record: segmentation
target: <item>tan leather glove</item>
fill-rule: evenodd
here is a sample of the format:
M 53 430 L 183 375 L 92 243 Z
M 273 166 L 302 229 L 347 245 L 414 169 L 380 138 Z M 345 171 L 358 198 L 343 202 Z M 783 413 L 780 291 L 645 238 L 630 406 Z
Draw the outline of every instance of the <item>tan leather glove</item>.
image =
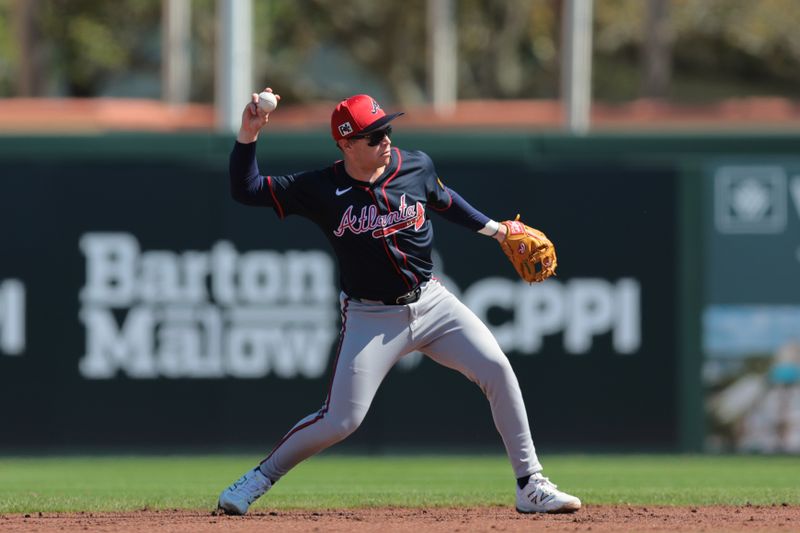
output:
M 519 221 L 519 214 L 513 221 L 508 220 L 501 222 L 507 229 L 506 239 L 500 244 L 503 251 L 511 262 L 521 278 L 529 282 L 540 282 L 554 275 L 557 265 L 557 258 L 553 243 L 540 231 L 530 227 Z

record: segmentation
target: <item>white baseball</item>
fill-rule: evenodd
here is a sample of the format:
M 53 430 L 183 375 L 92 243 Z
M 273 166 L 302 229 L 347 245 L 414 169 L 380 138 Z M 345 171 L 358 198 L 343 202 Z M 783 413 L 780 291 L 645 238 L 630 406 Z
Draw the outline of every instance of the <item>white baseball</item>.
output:
M 270 92 L 261 92 L 259 95 L 258 107 L 267 113 L 272 112 L 277 106 L 278 102 L 274 94 Z

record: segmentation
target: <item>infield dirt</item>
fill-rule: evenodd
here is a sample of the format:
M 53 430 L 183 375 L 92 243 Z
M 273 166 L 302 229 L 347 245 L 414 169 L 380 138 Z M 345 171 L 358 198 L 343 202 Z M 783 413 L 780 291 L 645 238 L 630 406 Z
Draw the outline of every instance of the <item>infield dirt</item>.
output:
M 258 511 L 243 517 L 216 516 L 209 511 L 145 510 L 121 513 L 54 513 L 23 515 L 0 515 L 0 530 L 6 532 L 57 532 L 64 533 L 89 531 L 118 532 L 273 532 L 412 532 L 417 533 L 430 532 L 567 531 L 616 532 L 620 531 L 677 532 L 797 531 L 800 526 L 800 506 L 778 504 L 769 506 L 724 506 L 678 507 L 588 505 L 574 515 L 522 515 L 507 507 L 398 509 L 386 508 L 306 511 Z

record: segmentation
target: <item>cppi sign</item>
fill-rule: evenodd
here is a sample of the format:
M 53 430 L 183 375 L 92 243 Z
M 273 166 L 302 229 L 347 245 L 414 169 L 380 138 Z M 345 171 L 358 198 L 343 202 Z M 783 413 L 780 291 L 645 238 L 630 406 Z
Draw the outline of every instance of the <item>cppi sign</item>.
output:
M 463 302 L 488 324 L 490 309 L 496 308 L 511 312 L 512 318 L 504 323 L 489 327 L 504 350 L 529 355 L 541 351 L 544 336 L 563 333 L 563 347 L 567 354 L 586 354 L 592 350 L 595 337 L 610 333 L 614 352 L 621 355 L 635 354 L 641 347 L 641 286 L 637 279 L 623 278 L 614 282 L 597 278 L 577 278 L 564 282 L 553 280 L 531 285 L 502 278 L 486 278 L 469 287 L 463 295 Z

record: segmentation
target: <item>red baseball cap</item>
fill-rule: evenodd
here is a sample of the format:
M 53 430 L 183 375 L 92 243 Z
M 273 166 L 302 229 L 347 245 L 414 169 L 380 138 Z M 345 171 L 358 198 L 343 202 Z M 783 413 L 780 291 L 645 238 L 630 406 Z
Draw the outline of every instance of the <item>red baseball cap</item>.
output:
M 365 94 L 358 94 L 340 102 L 333 111 L 331 118 L 331 128 L 333 137 L 336 141 L 380 129 L 397 117 L 405 113 L 400 112 L 387 115 L 380 106 L 375 99 Z

